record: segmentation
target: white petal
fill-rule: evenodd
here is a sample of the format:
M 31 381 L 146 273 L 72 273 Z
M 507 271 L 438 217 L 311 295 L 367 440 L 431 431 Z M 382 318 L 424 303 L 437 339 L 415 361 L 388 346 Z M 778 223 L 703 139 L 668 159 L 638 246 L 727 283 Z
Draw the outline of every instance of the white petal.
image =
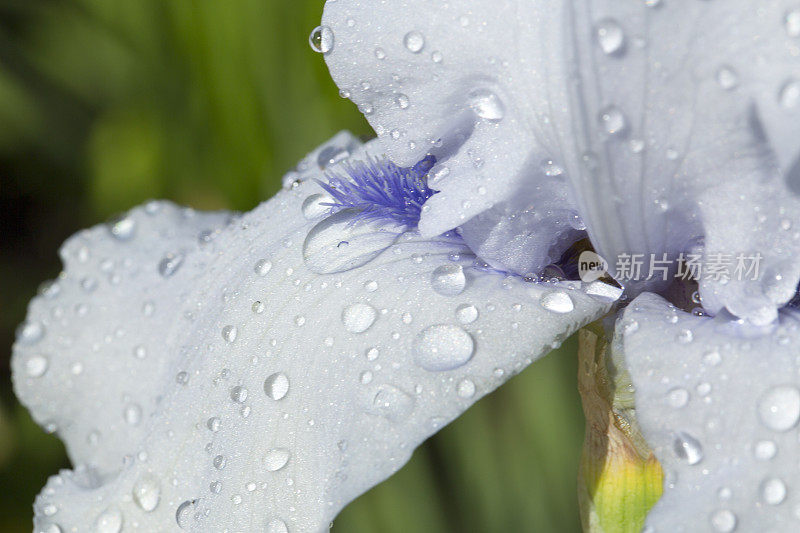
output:
M 334 78 L 367 115 L 391 157 L 407 163 L 430 151 L 439 157 L 438 171 L 446 167 L 451 171 L 436 183 L 442 194 L 433 197 L 420 225 L 426 235 L 452 228 L 493 205 L 525 193 L 520 184 L 529 179 L 541 185 L 546 199 L 533 205 L 539 212 L 578 210 L 598 251 L 614 266 L 621 254 L 677 254 L 704 238 L 707 264 L 718 254 L 763 255 L 757 279 L 731 280 L 704 279 L 700 286 L 708 309 L 716 313 L 723 308 L 761 324 L 775 318 L 778 308 L 791 297 L 800 277 L 800 263 L 789 259 L 800 250 L 800 234 L 794 226 L 800 218 L 800 203 L 791 190 L 800 190 L 800 80 L 800 39 L 797 35 L 797 4 L 792 0 L 666 1 L 564 0 L 456 0 L 444 3 L 421 0 L 375 4 L 351 0 L 328 3 L 323 21 L 335 33 L 335 47 L 326 57 Z M 516 229 L 508 251 L 492 253 L 497 258 L 517 258 L 516 242 L 535 232 L 552 232 L 551 241 L 563 238 L 569 219 L 560 215 L 556 224 Z M 571 183 L 572 203 L 563 188 L 541 180 L 540 165 L 553 159 Z M 421 49 L 407 47 L 408 35 L 423 36 Z M 637 287 L 661 287 L 658 279 Z M 547 254 L 539 249 L 532 258 Z
M 17 343 L 13 364 L 18 393 L 40 422 L 55 420 L 74 458 L 89 465 L 51 479 L 35 504 L 37 529 L 56 523 L 65 531 L 85 531 L 97 523 L 114 532 L 117 525 L 139 530 L 250 531 L 287 526 L 289 531 L 322 531 L 345 504 L 401 467 L 418 444 L 579 327 L 605 313 L 610 300 L 588 295 L 575 284 L 532 284 L 473 267 L 474 257 L 463 244 L 451 238 L 424 239 L 413 233 L 399 235 L 368 262 L 333 274 L 317 274 L 323 258 L 316 252 L 308 265 L 303 258 L 304 241 L 317 222 L 302 216 L 304 200 L 323 191 L 309 177 L 321 175 L 319 165 L 302 165 L 305 170 L 286 181 L 291 186 L 215 236 L 210 252 L 191 249 L 197 238 L 186 239 L 187 261 L 172 277 L 123 278 L 118 293 L 104 287 L 87 296 L 66 290 L 52 301 L 39 296 L 32 305 L 28 321 L 45 323 L 46 333 L 35 345 Z M 144 235 L 111 249 L 106 229 L 92 230 L 87 247 L 140 272 L 156 269 L 165 243 L 144 241 Z M 98 311 L 55 328 L 52 317 L 57 307 L 71 310 L 82 301 Z M 125 426 L 123 404 L 128 396 L 143 407 L 138 433 Z M 84 271 L 69 263 L 60 285 L 74 286 Z M 137 342 L 150 347 L 147 358 L 138 362 L 132 351 Z M 46 347 L 50 365 L 44 374 L 34 356 Z M 151 298 L 157 317 L 141 317 L 142 305 Z M 102 435 L 94 449 L 85 442 L 95 426 Z M 78 377 L 69 369 L 76 361 L 84 367 Z M 174 222 L 163 216 L 164 229 L 174 231 Z M 60 339 L 72 337 L 70 349 L 62 349 Z M 145 374 L 137 373 L 136 364 L 146 365 Z M 106 442 L 116 442 L 114 450 L 105 450 Z
M 632 302 L 617 325 L 617 340 L 624 345 L 624 355 L 636 392 L 636 415 L 646 438 L 665 470 L 664 494 L 647 518 L 654 532 L 707 531 L 797 531 L 800 526 L 800 476 L 797 471 L 800 454 L 797 425 L 800 418 L 800 371 L 796 351 L 800 338 L 800 314 L 794 311 L 782 311 L 779 322 L 764 328 L 716 318 L 698 317 L 675 309 L 660 298 L 647 292 Z

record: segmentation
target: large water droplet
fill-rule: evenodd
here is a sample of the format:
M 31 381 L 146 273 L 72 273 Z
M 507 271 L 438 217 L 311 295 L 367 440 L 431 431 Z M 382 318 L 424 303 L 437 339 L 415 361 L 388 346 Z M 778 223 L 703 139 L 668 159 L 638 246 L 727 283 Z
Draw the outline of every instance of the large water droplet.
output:
M 596 25 L 595 30 L 597 42 L 604 53 L 608 55 L 615 55 L 620 54 L 624 51 L 625 43 L 625 37 L 622 29 L 618 22 L 612 19 L 603 19 Z
M 274 400 L 280 400 L 285 397 L 289 390 L 289 381 L 287 376 L 283 372 L 278 372 L 267 377 L 264 383 L 264 389 L 267 396 Z
M 285 522 L 279 518 L 272 518 L 267 524 L 265 533 L 288 533 L 288 529 Z
M 780 505 L 785 499 L 787 492 L 786 486 L 782 480 L 778 478 L 771 478 L 764 481 L 761 486 L 761 494 L 764 501 L 770 505 Z
M 291 455 L 288 449 L 284 448 L 274 448 L 266 453 L 264 457 L 264 464 L 267 470 L 271 472 L 277 471 L 285 467 L 289 460 Z
M 353 333 L 363 333 L 372 326 L 377 316 L 377 312 L 371 305 L 363 303 L 356 303 L 345 308 L 342 312 L 341 319 L 347 331 Z
M 374 411 L 393 422 L 399 422 L 409 417 L 414 408 L 414 399 L 409 395 L 394 386 L 388 385 L 382 385 L 374 397 L 372 407 Z
M 152 512 L 158 505 L 160 498 L 160 485 L 157 478 L 149 474 L 145 474 L 137 481 L 133 488 L 133 498 L 135 502 L 140 508 L 146 512 Z
M 136 220 L 129 216 L 123 216 L 114 219 L 108 223 L 108 227 L 110 234 L 116 239 L 120 241 L 128 241 L 135 235 L 136 225 Z
M 188 529 L 191 524 L 195 510 L 200 500 L 192 500 L 190 501 L 185 501 L 179 505 L 176 511 L 176 522 L 181 529 Z
M 341 146 L 333 145 L 324 148 L 320 151 L 317 157 L 317 164 L 321 169 L 325 169 L 328 167 L 346 159 L 350 154 L 347 148 Z
M 460 327 L 453 325 L 441 324 L 427 327 L 416 336 L 414 343 L 414 359 L 419 366 L 430 371 L 441 371 L 450 370 L 460 367 L 470 360 L 474 352 L 474 341 L 470 334 Z
M 790 430 L 797 424 L 800 417 L 800 391 L 796 388 L 792 386 L 777 386 L 766 392 L 761 398 L 758 405 L 758 414 L 761 421 L 767 428 L 781 432 Z
M 627 127 L 627 121 L 622 111 L 615 106 L 609 106 L 601 111 L 598 117 L 598 121 L 601 128 L 604 133 L 610 136 L 616 136 L 624 133 Z
M 409 31 L 404 37 L 404 44 L 407 49 L 413 53 L 417 53 L 421 52 L 424 47 L 425 43 L 424 35 L 418 31 Z
M 574 310 L 574 304 L 570 296 L 566 293 L 562 291 L 553 291 L 555 292 L 550 292 L 544 295 L 540 298 L 540 303 L 542 307 L 550 311 L 561 314 L 569 313 Z
M 184 260 L 184 255 L 181 253 L 169 253 L 158 263 L 158 271 L 164 278 L 170 277 L 178 271 Z
M 113 507 L 107 509 L 96 518 L 95 525 L 95 529 L 96 533 L 118 533 L 122 530 L 123 520 L 122 513 L 117 509 Z
M 431 284 L 434 290 L 438 293 L 445 296 L 455 296 L 461 294 L 466 286 L 466 278 L 461 265 L 449 264 L 437 267 L 433 272 L 431 279 Z
M 505 107 L 501 99 L 493 92 L 487 89 L 476 89 L 469 93 L 469 104 L 476 115 L 483 119 L 494 122 L 498 122 L 503 119 L 505 111 Z
M 327 26 L 318 26 L 312 30 L 309 36 L 309 43 L 312 49 L 316 52 L 324 54 L 327 54 L 331 52 L 334 46 L 334 34 L 331 28 Z
M 675 435 L 673 442 L 673 450 L 677 457 L 684 460 L 690 465 L 694 465 L 703 460 L 703 451 L 700 442 L 686 432 L 680 432 Z
M 406 228 L 386 221 L 358 220 L 359 210 L 347 209 L 338 212 L 324 219 L 310 230 L 303 244 L 303 259 L 310 270 L 322 274 L 341 272 L 365 265 L 394 243 Z

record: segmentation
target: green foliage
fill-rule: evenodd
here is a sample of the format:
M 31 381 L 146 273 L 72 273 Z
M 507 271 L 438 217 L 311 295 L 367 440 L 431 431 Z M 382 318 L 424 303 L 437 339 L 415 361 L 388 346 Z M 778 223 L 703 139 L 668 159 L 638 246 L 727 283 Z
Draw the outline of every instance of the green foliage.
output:
M 0 0 L 0 223 L 0 364 L 0 532 L 30 531 L 31 503 L 47 476 L 68 465 L 59 442 L 36 427 L 12 397 L 8 366 L 14 327 L 23 319 L 27 302 L 39 282 L 58 273 L 57 247 L 69 234 L 152 197 L 164 197 L 199 208 L 250 209 L 279 189 L 281 176 L 308 151 L 343 128 L 365 136 L 370 130 L 353 106 L 339 97 L 321 57 L 310 50 L 306 38 L 321 16 L 323 0 Z M 567 532 L 579 529 L 575 485 L 582 433 L 580 409 L 575 386 L 574 344 L 535 365 L 417 451 L 408 467 L 351 505 L 335 523 L 335 532 L 518 531 Z

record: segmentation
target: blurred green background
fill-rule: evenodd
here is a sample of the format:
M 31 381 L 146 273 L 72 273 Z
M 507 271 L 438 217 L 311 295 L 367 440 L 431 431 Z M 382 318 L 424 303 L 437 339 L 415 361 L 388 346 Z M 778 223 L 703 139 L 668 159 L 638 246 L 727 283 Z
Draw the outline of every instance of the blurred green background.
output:
M 24 319 L 26 305 L 39 283 L 58 274 L 57 246 L 72 233 L 150 198 L 166 198 L 198 208 L 250 209 L 279 189 L 281 175 L 307 152 L 343 128 L 367 136 L 371 130 L 352 104 L 340 98 L 321 57 L 309 48 L 306 37 L 320 19 L 324 0 L 0 0 L 0 488 L 0 532 L 31 531 L 32 500 L 49 475 L 68 465 L 60 442 L 34 425 L 12 395 L 8 365 L 15 327 Z M 533 366 L 420 448 L 407 468 L 348 507 L 333 525 L 336 532 L 538 531 L 563 533 L 579 530 L 575 484 L 583 427 L 575 379 L 575 341 Z

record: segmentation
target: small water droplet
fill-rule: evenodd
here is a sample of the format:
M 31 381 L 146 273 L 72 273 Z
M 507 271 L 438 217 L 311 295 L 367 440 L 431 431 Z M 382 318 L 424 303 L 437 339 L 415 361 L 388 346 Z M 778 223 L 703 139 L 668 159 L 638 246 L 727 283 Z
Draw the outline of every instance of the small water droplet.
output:
M 275 448 L 270 450 L 265 454 L 263 462 L 267 470 L 271 472 L 277 471 L 286 466 L 290 458 L 290 453 L 288 449 L 284 448 Z
M 135 235 L 136 225 L 135 219 L 129 216 L 123 216 L 114 219 L 108 223 L 108 227 L 110 234 L 116 239 L 120 241 L 128 241 Z
M 433 271 L 431 279 L 431 285 L 436 292 L 444 296 L 455 296 L 461 294 L 464 290 L 466 286 L 466 278 L 461 265 L 446 264 L 438 267 Z
M 279 518 L 272 518 L 267 524 L 265 533 L 288 533 L 288 529 L 285 522 Z
M 604 133 L 610 136 L 616 136 L 624 133 L 627 127 L 627 122 L 624 114 L 617 106 L 609 106 L 601 111 L 598 117 L 598 121 L 601 128 Z
M 158 271 L 162 277 L 168 278 L 175 274 L 181 266 L 184 260 L 184 255 L 181 253 L 170 253 L 163 257 L 158 266 Z
M 777 451 L 777 447 L 774 441 L 768 440 L 761 440 L 756 443 L 754 447 L 754 455 L 758 460 L 765 461 L 770 460 L 776 455 Z
M 45 333 L 45 327 L 39 322 L 23 322 L 16 330 L 16 339 L 20 344 L 31 345 L 35 344 L 43 338 Z
M 686 432 L 678 432 L 673 441 L 673 450 L 677 457 L 685 461 L 690 465 L 698 464 L 703 458 L 703 451 L 700 442 Z
M 212 417 L 207 420 L 207 424 L 206 424 L 208 429 L 213 432 L 217 432 L 220 430 L 222 423 L 221 425 L 221 420 L 217 417 Z
M 353 333 L 362 333 L 366 331 L 372 326 L 377 316 L 377 312 L 371 305 L 363 303 L 358 303 L 345 307 L 342 313 L 341 319 L 347 331 Z
M 788 35 L 793 38 L 800 37 L 800 9 L 792 9 L 786 13 L 784 20 L 785 29 Z
M 25 362 L 25 370 L 28 376 L 35 378 L 43 376 L 47 371 L 49 365 L 48 358 L 43 355 L 32 355 L 27 358 Z
M 409 31 L 404 37 L 404 44 L 407 49 L 413 53 L 417 53 L 421 52 L 424 47 L 425 43 L 424 37 L 422 33 L 418 31 Z
M 783 432 L 791 429 L 797 424 L 800 417 L 800 391 L 796 388 L 792 386 L 777 386 L 766 392 L 761 398 L 758 405 L 758 412 L 760 420 L 766 427 L 775 431 Z
M 230 393 L 230 397 L 233 402 L 238 403 L 243 403 L 247 400 L 248 393 L 247 389 L 242 386 L 236 386 L 231 389 Z
M 144 474 L 136 483 L 133 488 L 132 494 L 135 502 L 140 508 L 146 512 L 152 512 L 158 505 L 160 498 L 160 485 L 157 478 L 149 474 Z
M 725 509 L 723 510 L 719 510 L 712 514 L 711 519 L 711 523 L 715 530 L 721 533 L 729 533 L 735 530 L 737 522 L 737 519 L 735 514 L 729 510 Z
M 190 501 L 185 501 L 179 505 L 176 511 L 176 521 L 179 527 L 184 530 L 189 528 L 196 508 L 200 500 L 192 500 Z
M 414 340 L 414 356 L 416 364 L 429 371 L 442 371 L 455 369 L 467 363 L 473 355 L 475 346 L 472 336 L 459 326 L 444 324 L 430 326 L 420 332 Z
M 464 398 L 469 398 L 473 397 L 476 391 L 475 385 L 473 381 L 465 378 L 458 383 L 457 388 L 457 393 L 459 397 Z
M 493 122 L 498 122 L 503 119 L 505 111 L 505 107 L 501 99 L 493 92 L 487 89 L 475 89 L 469 93 L 469 105 L 478 117 Z
M 318 26 L 312 30 L 309 36 L 309 43 L 312 49 L 313 50 L 318 53 L 327 54 L 331 52 L 334 46 L 334 34 L 331 28 L 327 26 Z
M 555 292 L 550 292 L 544 295 L 540 298 L 540 305 L 544 308 L 550 311 L 561 314 L 572 312 L 574 309 L 574 304 L 571 298 L 567 293 L 560 291 L 553 291 Z
M 676 336 L 676 340 L 678 343 L 685 344 L 691 343 L 693 339 L 693 332 L 688 329 L 682 329 Z
M 727 65 L 723 65 L 717 70 L 716 77 L 717 82 L 721 88 L 727 91 L 735 89 L 739 83 L 739 77 L 737 72 L 731 67 Z
M 140 423 L 142 415 L 142 408 L 138 404 L 132 403 L 134 404 L 128 404 L 124 409 L 123 413 L 123 417 L 126 423 L 133 426 L 137 425 Z
M 785 499 L 787 491 L 786 486 L 782 480 L 778 478 L 769 478 L 764 481 L 761 486 L 761 494 L 764 501 L 770 505 L 780 505 Z
M 597 42 L 604 53 L 608 55 L 616 55 L 623 52 L 625 45 L 625 35 L 619 23 L 613 19 L 602 19 L 596 26 L 595 30 Z
M 374 397 L 372 406 L 374 411 L 393 422 L 399 422 L 405 419 L 410 415 L 414 408 L 414 399 L 403 391 L 391 385 L 382 385 L 379 389 Z
M 464 324 L 468 324 L 473 322 L 477 319 L 479 315 L 479 311 L 474 305 L 470 304 L 461 304 L 456 308 L 455 313 L 457 319 L 460 323 Z
M 334 200 L 329 196 L 324 194 L 312 194 L 304 200 L 301 208 L 303 215 L 307 220 L 312 220 L 327 215 L 330 211 L 330 205 L 324 205 L 330 203 Z
M 674 388 L 668 392 L 667 401 L 670 406 L 674 408 L 680 408 L 685 406 L 688 402 L 689 398 L 689 394 L 687 390 L 682 388 Z
M 796 109 L 800 103 L 800 81 L 795 79 L 791 79 L 786 81 L 780 90 L 779 95 L 779 101 L 782 106 L 787 109 Z
M 222 328 L 221 334 L 224 340 L 229 343 L 232 343 L 237 339 L 238 331 L 236 327 L 232 325 L 227 325 Z
M 95 533 L 118 533 L 122 530 L 123 520 L 122 513 L 115 506 L 107 509 L 98 516 L 95 522 Z
M 264 276 L 271 270 L 272 266 L 272 262 L 266 259 L 262 259 L 257 261 L 254 267 L 254 272 L 260 276 Z
M 260 301 L 256 301 L 252 304 L 251 308 L 254 313 L 259 314 L 263 313 L 265 309 L 265 305 Z
M 264 389 L 267 396 L 274 400 L 280 400 L 285 397 L 289 390 L 289 381 L 287 376 L 280 371 L 269 376 L 264 383 Z

